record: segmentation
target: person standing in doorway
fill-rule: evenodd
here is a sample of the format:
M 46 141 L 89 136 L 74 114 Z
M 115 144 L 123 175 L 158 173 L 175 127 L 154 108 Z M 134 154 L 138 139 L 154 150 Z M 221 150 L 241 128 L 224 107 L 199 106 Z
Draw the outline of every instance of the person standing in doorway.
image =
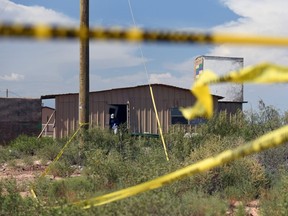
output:
M 112 130 L 114 134 L 117 134 L 118 126 L 118 122 L 116 118 L 114 113 L 113 112 L 110 116 L 109 124 L 110 130 Z

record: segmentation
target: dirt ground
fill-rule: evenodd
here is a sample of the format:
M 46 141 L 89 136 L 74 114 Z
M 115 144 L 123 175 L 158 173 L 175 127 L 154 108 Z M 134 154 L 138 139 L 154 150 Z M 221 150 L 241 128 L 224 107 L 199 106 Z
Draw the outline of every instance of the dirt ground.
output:
M 9 165 L 6 163 L 0 164 L 0 181 L 6 179 L 15 179 L 21 190 L 20 195 L 24 197 L 27 196 L 31 196 L 30 192 L 29 191 L 29 185 L 46 169 L 47 165 L 42 165 L 39 160 L 38 162 L 37 160 L 33 162 L 34 163 L 30 165 L 26 165 L 20 160 L 16 161 L 14 161 L 13 165 Z M 27 185 L 27 187 L 24 186 Z
M 20 195 L 23 197 L 31 196 L 29 185 L 48 167 L 49 163 L 43 165 L 40 161 L 35 161 L 30 165 L 26 165 L 19 160 L 12 165 L 8 165 L 7 163 L 0 164 L 0 181 L 6 179 L 15 179 L 17 183 L 22 185 Z M 259 200 L 253 200 L 245 205 L 246 216 L 259 216 Z M 227 216 L 232 216 L 236 215 L 236 210 L 239 206 L 244 204 L 240 201 L 236 200 L 231 200 L 230 203 L 229 208 L 226 213 Z M 48 176 L 52 180 L 57 180 L 62 179 L 58 177 Z M 24 188 L 23 185 L 28 185 Z M 79 174 L 75 174 L 76 176 Z

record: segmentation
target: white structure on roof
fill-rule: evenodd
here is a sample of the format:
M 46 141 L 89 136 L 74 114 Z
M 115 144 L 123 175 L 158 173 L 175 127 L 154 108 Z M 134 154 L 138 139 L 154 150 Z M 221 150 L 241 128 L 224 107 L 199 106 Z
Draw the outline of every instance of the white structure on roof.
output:
M 195 78 L 197 79 L 201 74 L 204 70 L 211 70 L 217 74 L 219 75 L 223 75 L 229 73 L 230 71 L 234 71 L 239 70 L 243 68 L 243 58 L 228 57 L 210 56 L 200 56 L 195 59 Z M 221 102 L 243 102 L 243 84 L 229 83 L 225 83 L 221 84 L 214 84 L 210 86 L 211 94 L 218 95 L 223 97 L 224 98 L 218 101 Z

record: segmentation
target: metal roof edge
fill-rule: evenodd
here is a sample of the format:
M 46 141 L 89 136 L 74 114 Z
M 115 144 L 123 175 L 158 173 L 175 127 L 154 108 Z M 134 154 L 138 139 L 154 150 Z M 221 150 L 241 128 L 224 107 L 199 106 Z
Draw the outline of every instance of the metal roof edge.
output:
M 248 101 L 218 101 L 218 103 L 248 103 Z
M 203 57 L 207 59 L 212 59 L 227 60 L 239 60 L 244 61 L 244 57 L 237 57 L 221 56 L 204 55 L 200 55 L 196 57 L 195 60 L 198 58 Z
M 42 109 L 45 108 L 53 110 L 54 110 L 56 109 L 48 106 L 42 106 Z
M 149 84 L 144 84 L 146 85 L 140 85 L 128 87 L 124 87 L 108 89 L 104 90 L 95 91 L 91 91 L 88 93 L 96 93 L 108 91 L 119 90 L 126 89 L 130 89 L 144 87 L 149 87 Z M 80 93 L 65 93 L 63 94 L 57 94 L 45 95 L 41 96 L 41 99 L 54 99 L 58 96 L 66 96 L 73 95 L 77 95 Z M 152 83 L 154 84 L 150 84 L 150 86 L 164 86 L 170 88 L 174 88 L 187 91 L 190 91 L 190 89 L 186 88 L 179 87 L 171 85 L 164 84 L 158 83 Z M 216 97 L 220 99 L 225 98 L 222 96 L 212 94 L 212 96 Z

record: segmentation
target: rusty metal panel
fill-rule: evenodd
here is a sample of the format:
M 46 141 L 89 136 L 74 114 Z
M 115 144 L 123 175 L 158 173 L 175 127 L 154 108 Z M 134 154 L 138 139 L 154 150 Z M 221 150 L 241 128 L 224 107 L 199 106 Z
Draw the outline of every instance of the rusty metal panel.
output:
M 38 135 L 41 131 L 41 125 L 42 127 L 41 118 L 41 99 L 13 98 L 0 98 L 0 144 L 5 144 L 22 134 L 31 135 Z

